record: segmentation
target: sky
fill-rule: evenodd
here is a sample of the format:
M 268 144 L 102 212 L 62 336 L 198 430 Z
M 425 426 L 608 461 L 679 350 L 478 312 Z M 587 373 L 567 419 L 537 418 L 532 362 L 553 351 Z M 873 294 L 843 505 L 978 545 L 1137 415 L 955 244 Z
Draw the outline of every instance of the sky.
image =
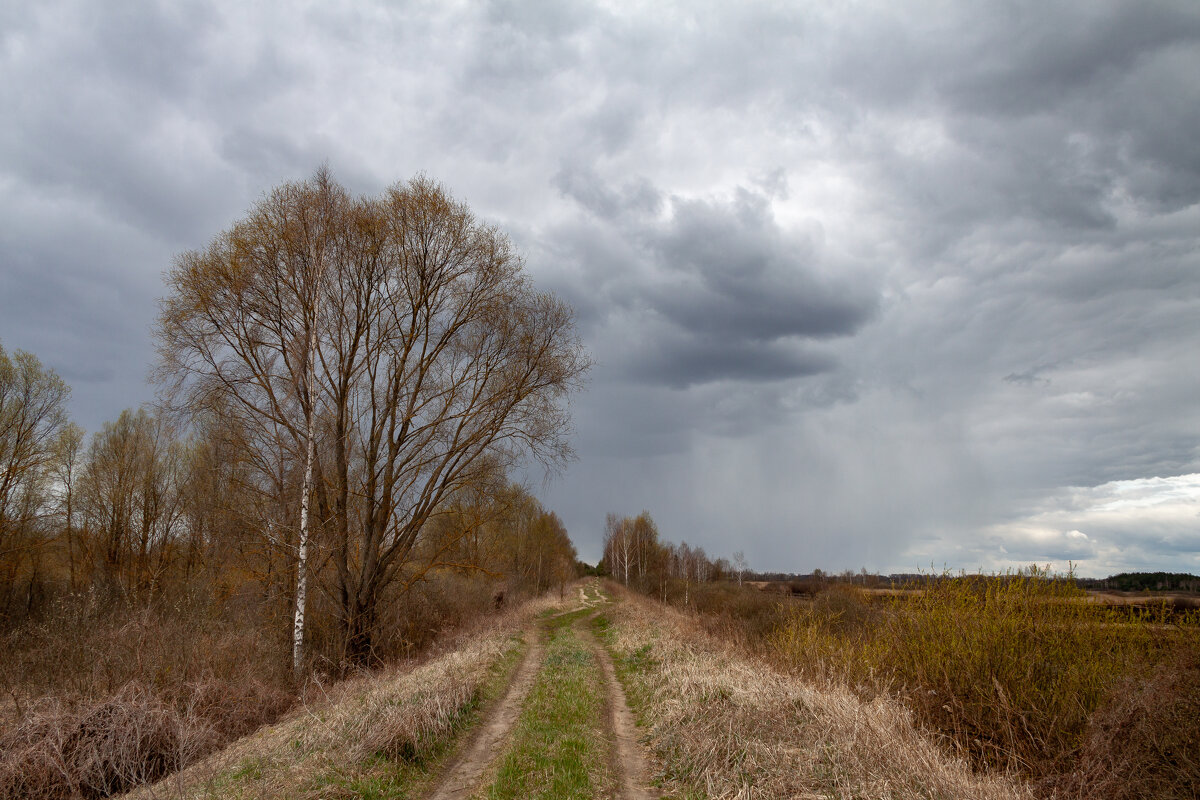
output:
M 1036 563 L 1095 577 L 1128 570 L 1200 571 L 1200 5 L 1193 0 L 916 2 L 316 2 L 312 3 L 0 1 L 0 345 L 34 352 L 73 386 L 72 415 L 90 431 L 154 396 L 152 327 L 172 259 L 230 227 L 270 188 L 327 166 L 354 193 L 370 194 L 424 172 L 512 237 L 536 285 L 568 299 L 594 364 L 586 389 L 571 400 L 578 460 L 535 492 L 563 518 L 584 559 L 598 559 L 605 513 L 652 513 L 664 538 L 702 546 L 714 558 L 742 550 L 755 570 L 1001 570 Z

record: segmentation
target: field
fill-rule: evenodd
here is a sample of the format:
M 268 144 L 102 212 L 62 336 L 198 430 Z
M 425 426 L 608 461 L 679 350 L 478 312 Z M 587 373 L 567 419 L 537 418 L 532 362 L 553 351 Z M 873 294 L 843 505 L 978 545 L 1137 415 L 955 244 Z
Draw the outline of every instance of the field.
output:
M 743 649 L 711 635 L 696 615 L 665 608 L 655 601 L 595 580 L 576 586 L 565 601 L 542 600 L 501 617 L 418 666 L 393 670 L 338 685 L 322 700 L 305 702 L 276 723 L 160 782 L 134 791 L 137 798 L 429 797 L 458 798 L 842 797 L 847 796 L 1013 798 L 1029 797 L 1028 789 L 1004 776 L 981 776 L 918 729 L 901 704 L 881 697 L 867 702 L 836 681 L 810 681 L 769 666 Z

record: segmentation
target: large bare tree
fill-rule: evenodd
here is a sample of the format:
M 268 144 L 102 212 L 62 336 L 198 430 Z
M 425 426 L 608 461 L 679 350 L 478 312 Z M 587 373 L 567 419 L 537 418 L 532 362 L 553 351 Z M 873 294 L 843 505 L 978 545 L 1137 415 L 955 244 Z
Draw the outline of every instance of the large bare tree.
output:
M 203 250 L 182 254 L 167 275 L 169 289 L 157 328 L 163 373 L 174 401 L 193 408 L 238 408 L 245 424 L 300 471 L 313 473 L 311 493 L 333 575 L 332 590 L 344 636 L 346 657 L 361 662 L 371 657 L 374 627 L 386 590 L 412 569 L 416 546 L 428 524 L 457 493 L 528 457 L 554 468 L 569 459 L 567 398 L 589 366 L 566 303 L 532 287 L 506 235 L 480 222 L 437 183 L 421 177 L 393 187 L 377 198 L 352 198 L 323 171 L 307 182 L 283 185 L 265 197 L 245 218 Z M 302 485 L 300 501 L 307 504 L 310 492 Z

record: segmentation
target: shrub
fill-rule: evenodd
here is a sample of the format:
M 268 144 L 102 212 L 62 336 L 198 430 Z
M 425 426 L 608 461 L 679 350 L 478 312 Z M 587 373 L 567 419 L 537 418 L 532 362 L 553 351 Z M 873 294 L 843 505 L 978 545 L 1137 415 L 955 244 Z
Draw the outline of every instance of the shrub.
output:
M 702 614 L 702 621 L 712 632 L 742 640 L 752 644 L 765 640 L 787 618 L 787 600 L 776 594 L 767 593 L 748 587 L 739 587 L 731 582 L 693 584 L 690 593 L 690 607 Z M 681 605 L 683 600 L 682 588 L 677 586 L 668 597 L 672 603 Z
M 27 712 L 19 722 L 0 735 L 0 796 L 11 798 L 103 798 L 137 785 L 161 778 L 282 713 L 291 704 L 291 696 L 261 684 L 238 686 L 210 682 L 186 686 L 172 699 L 169 692 L 131 681 L 110 697 L 70 708 L 63 701 L 47 697 Z
M 41 618 L 18 627 L 0 639 L 5 654 L 0 679 L 10 701 L 0 739 L 0 797 L 101 797 L 164 775 L 283 714 L 295 696 L 286 669 L 285 637 L 265 632 L 261 617 L 218 614 L 215 607 L 183 597 L 178 602 L 138 608 L 99 600 L 95 593 L 63 597 L 52 604 Z

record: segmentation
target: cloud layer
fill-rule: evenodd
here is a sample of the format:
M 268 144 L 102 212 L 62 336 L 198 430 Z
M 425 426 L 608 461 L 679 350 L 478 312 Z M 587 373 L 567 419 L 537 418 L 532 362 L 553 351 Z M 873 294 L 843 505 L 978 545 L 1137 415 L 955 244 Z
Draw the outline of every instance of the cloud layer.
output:
M 1200 518 L 1186 514 L 1199 496 L 1200 404 L 1200 12 L 1193 2 L 854 4 L 357 3 L 350 6 L 164 2 L 120 10 L 64 0 L 0 5 L 0 103 L 9 111 L 0 138 L 0 342 L 37 352 L 75 387 L 74 412 L 89 429 L 153 395 L 143 378 L 154 356 L 148 333 L 164 271 L 175 253 L 204 244 L 275 183 L 308 175 L 323 161 L 353 190 L 371 192 L 424 170 L 512 234 L 538 283 L 570 299 L 597 364 L 589 389 L 575 403 L 580 461 L 544 493 L 589 558 L 596 558 L 604 512 L 652 511 L 666 535 L 721 553 L 744 549 L 754 566 L 795 569 L 984 567 L 1073 558 L 1087 574 L 1134 568 L 1200 569 Z M 1147 503 L 1097 512 L 1121 487 L 1136 487 Z

